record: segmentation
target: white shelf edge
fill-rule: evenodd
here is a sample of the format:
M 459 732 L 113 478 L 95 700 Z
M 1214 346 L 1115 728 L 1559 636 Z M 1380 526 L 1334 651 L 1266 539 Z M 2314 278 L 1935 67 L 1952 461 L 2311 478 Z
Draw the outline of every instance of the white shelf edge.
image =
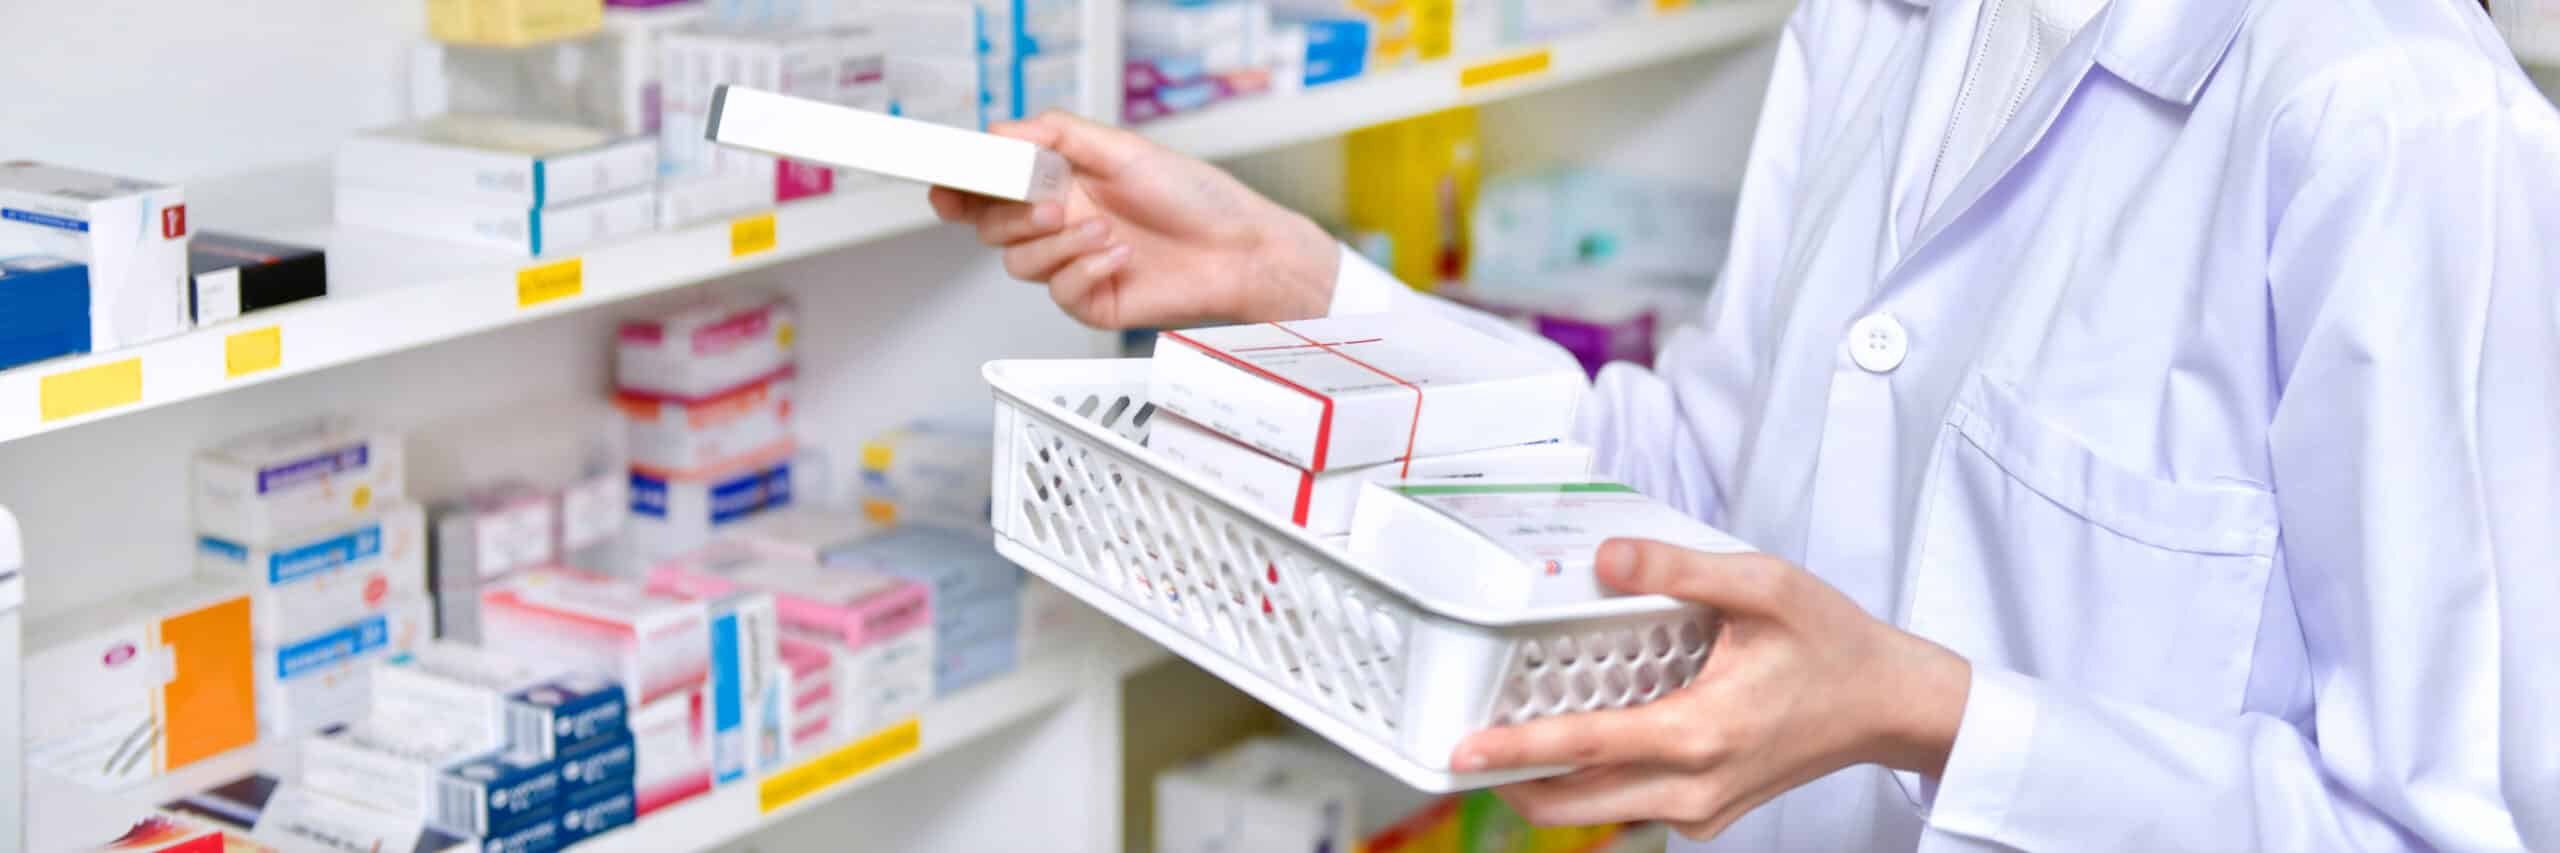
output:
M 1223 160 L 1335 136 L 1369 126 L 1461 106 L 1486 103 L 1591 80 L 1671 60 L 1727 48 L 1778 30 L 1794 9 L 1796 0 L 1709 0 L 1706 5 L 1679 11 L 1634 17 L 1546 44 L 1510 47 L 1475 56 L 1438 60 L 1375 73 L 1291 95 L 1251 98 L 1139 126 L 1138 131 L 1159 144 L 1205 159 Z M 1546 70 L 1472 87 L 1461 85 L 1467 68 L 1532 54 L 1547 50 L 1551 60 Z
M 631 298 L 676 289 L 780 263 L 923 229 L 936 223 L 923 188 L 895 183 L 778 207 L 773 248 L 733 258 L 730 225 L 749 214 L 664 232 L 571 256 L 530 259 L 369 292 L 338 295 L 261 312 L 147 344 L 0 371 L 0 444 Z M 46 377 L 136 359 L 142 363 L 140 400 L 48 422 L 41 417 L 42 385 Z M 573 256 L 583 263 L 582 293 L 530 306 L 519 306 L 517 273 L 566 260 Z M 277 366 L 235 378 L 226 376 L 226 342 L 234 333 L 278 328 L 282 355 Z M 421 252 L 441 248 L 422 242 Z
M 887 779 L 1055 708 L 1100 678 L 1115 686 L 1128 675 L 1172 656 L 1165 649 L 1096 617 L 1090 617 L 1084 644 L 1029 660 L 1013 672 L 934 701 L 918 716 L 920 743 L 915 750 L 830 785 L 766 814 L 760 810 L 758 777 L 720 786 L 576 846 L 577 851 L 652 851 L 705 849 L 734 841 Z M 286 777 L 298 763 L 291 740 L 269 741 L 219 756 L 124 792 L 94 792 L 69 781 L 37 776 L 27 785 L 31 840 L 51 849 L 96 842 L 83 834 L 113 833 L 171 801 L 260 771 Z M 859 739 L 859 735 L 815 750 L 794 760 L 793 766 Z

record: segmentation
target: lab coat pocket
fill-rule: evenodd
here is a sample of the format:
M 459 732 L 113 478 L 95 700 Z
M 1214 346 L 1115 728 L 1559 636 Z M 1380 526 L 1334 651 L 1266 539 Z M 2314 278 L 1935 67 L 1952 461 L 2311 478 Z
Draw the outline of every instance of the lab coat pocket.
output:
M 1995 380 L 1977 374 L 1961 390 L 1937 442 L 1935 469 L 1914 541 L 1915 579 L 1907 625 L 1978 662 L 2183 714 L 2226 716 L 2240 710 L 2276 540 L 2276 514 L 2271 493 L 2246 485 L 2174 483 L 2114 465 Z

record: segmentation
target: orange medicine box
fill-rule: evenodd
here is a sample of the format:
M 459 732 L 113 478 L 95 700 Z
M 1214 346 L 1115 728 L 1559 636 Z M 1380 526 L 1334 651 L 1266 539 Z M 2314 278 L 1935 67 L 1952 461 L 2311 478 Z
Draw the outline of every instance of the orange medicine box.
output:
M 196 578 L 54 617 L 29 626 L 25 678 L 48 700 L 26 707 L 26 758 L 28 765 L 96 788 L 113 790 L 252 743 L 257 733 L 251 604 L 242 586 Z

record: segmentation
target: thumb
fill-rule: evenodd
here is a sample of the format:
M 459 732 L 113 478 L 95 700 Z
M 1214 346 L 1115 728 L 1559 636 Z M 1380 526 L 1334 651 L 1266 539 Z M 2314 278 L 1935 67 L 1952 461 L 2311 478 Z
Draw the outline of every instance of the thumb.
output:
M 989 126 L 990 133 L 1029 142 L 1060 153 L 1079 173 L 1107 179 L 1119 174 L 1154 148 L 1154 144 L 1137 134 L 1091 121 L 1066 112 L 1053 110 L 1033 118 Z
M 1784 613 L 1793 587 L 1802 580 L 1801 571 L 1784 560 L 1761 553 L 1707 553 L 1647 540 L 1615 539 L 1602 544 L 1595 557 L 1594 569 L 1600 580 L 1615 589 L 1634 594 L 1657 594 L 1721 609 L 1730 613 L 1774 616 Z

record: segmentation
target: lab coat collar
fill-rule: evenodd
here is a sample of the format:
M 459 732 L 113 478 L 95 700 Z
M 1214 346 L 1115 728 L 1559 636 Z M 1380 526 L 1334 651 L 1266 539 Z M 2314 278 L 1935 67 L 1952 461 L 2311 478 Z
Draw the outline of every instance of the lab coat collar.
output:
M 2249 0 L 2114 0 L 2104 15 L 2096 62 L 2111 73 L 2155 96 L 2184 106 L 2193 104 L 2208 77 L 2235 42 L 2238 32 L 2255 4 Z
M 2254 3 L 2249 0 L 2114 0 L 2102 15 L 2097 64 L 2154 96 L 2183 105 L 2192 105 L 2207 78 L 2233 44 Z M 1932 8 L 1938 0 L 1898 0 L 1908 6 Z

